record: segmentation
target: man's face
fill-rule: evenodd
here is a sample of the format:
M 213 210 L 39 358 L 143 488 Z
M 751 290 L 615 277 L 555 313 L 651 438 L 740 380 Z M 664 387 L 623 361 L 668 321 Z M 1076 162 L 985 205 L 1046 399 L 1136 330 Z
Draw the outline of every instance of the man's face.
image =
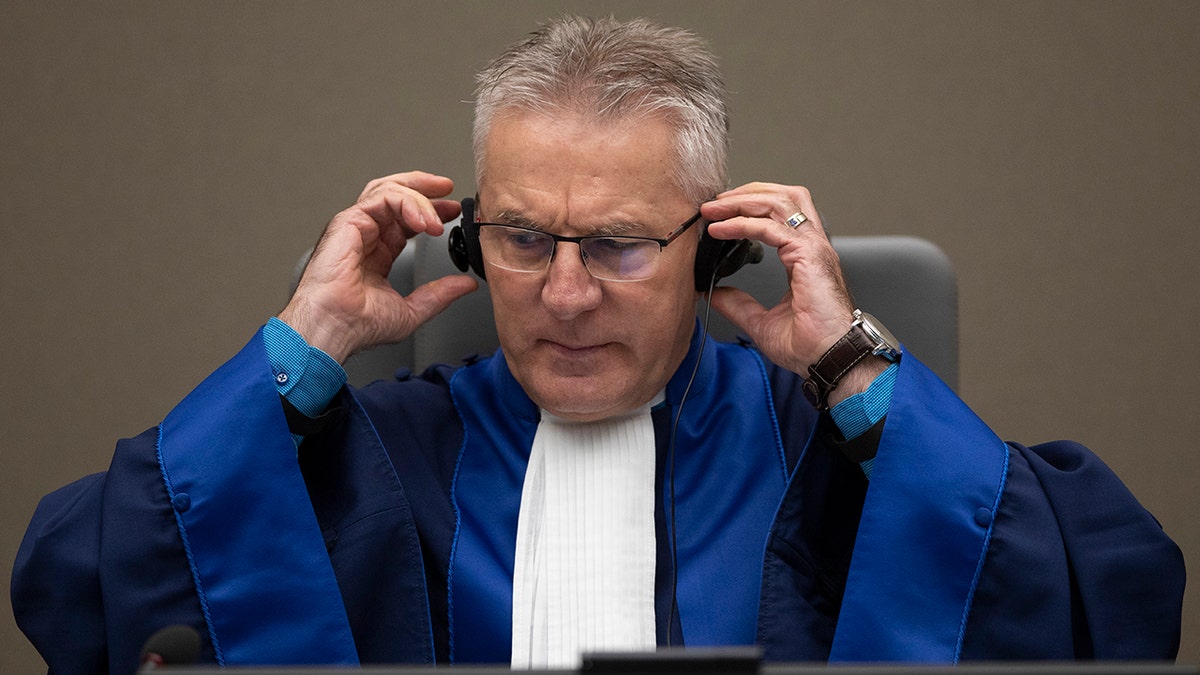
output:
M 663 249 L 656 274 L 647 280 L 619 282 L 594 279 L 584 266 L 577 244 L 561 242 L 547 271 L 535 273 L 512 272 L 489 264 L 486 268 L 499 337 L 512 373 L 536 404 L 558 416 L 586 422 L 625 413 L 649 401 L 660 391 L 686 355 L 694 323 L 695 301 L 693 271 L 698 227 Z M 662 237 L 693 215 L 699 205 L 689 202 L 671 178 L 675 162 L 669 127 L 662 121 L 642 119 L 625 123 L 598 125 L 577 120 L 526 115 L 497 119 L 486 140 L 486 162 L 479 196 L 482 221 L 527 225 L 560 235 L 621 234 Z

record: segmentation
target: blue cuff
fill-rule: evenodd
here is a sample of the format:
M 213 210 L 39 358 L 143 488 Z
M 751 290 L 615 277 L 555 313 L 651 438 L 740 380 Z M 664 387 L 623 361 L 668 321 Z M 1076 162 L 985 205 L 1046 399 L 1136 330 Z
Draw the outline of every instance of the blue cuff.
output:
M 893 363 L 871 383 L 865 391 L 848 397 L 830 410 L 832 418 L 846 440 L 859 437 L 886 416 L 889 410 L 898 369 L 898 364 Z M 870 479 L 874 458 L 861 463 L 864 473 Z
M 319 349 L 311 347 L 291 326 L 273 316 L 263 329 L 263 339 L 279 394 L 285 397 L 292 406 L 307 416 L 312 417 L 320 415 L 347 380 L 346 372 L 333 358 Z
M 850 396 L 832 408 L 830 414 L 844 437 L 849 440 L 858 437 L 883 418 L 888 412 L 896 379 L 898 364 L 892 364 L 871 383 L 864 392 Z

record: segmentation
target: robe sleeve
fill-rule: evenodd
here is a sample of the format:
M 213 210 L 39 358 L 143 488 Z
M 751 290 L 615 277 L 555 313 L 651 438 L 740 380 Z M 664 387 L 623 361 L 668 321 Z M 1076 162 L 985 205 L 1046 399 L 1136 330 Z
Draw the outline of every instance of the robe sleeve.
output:
M 259 334 L 235 357 L 219 369 L 170 412 L 159 427 L 118 445 L 108 473 L 87 478 L 43 499 L 22 544 L 14 570 L 13 595 L 18 622 L 56 673 L 104 671 L 133 672 L 143 642 L 157 629 L 177 622 L 193 626 L 202 636 L 202 657 L 224 664 L 287 663 L 357 663 L 357 656 L 342 598 L 284 416 Z
M 1053 442 L 1029 448 L 1013 444 L 1011 475 L 985 564 L 977 586 L 963 642 L 963 658 L 1032 658 L 1173 660 L 1178 652 L 1185 573 L 1181 551 L 1109 468 L 1088 449 L 1074 442 Z
M 1083 658 L 1172 659 L 1177 652 L 1184 571 L 1179 549 L 1103 463 L 1078 443 L 1053 443 L 1032 449 L 1002 442 L 962 401 L 911 355 L 904 356 L 867 490 L 830 659 L 835 660 L 958 662 L 967 659 L 1074 659 Z
M 47 495 L 40 502 L 16 556 L 11 583 L 11 601 L 17 622 L 47 663 L 50 673 L 82 673 L 105 672 L 108 668 L 108 653 L 105 635 L 105 621 L 98 577 L 99 521 L 105 474 L 93 474 Z

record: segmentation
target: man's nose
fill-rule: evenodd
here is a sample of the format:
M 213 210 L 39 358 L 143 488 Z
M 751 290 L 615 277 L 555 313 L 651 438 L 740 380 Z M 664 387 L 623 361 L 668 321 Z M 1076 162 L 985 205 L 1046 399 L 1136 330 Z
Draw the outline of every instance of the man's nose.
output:
M 553 316 L 561 320 L 569 320 L 598 306 L 602 298 L 602 290 L 599 283 L 586 268 L 578 244 L 559 242 L 548 268 L 546 280 L 542 292 L 542 300 Z

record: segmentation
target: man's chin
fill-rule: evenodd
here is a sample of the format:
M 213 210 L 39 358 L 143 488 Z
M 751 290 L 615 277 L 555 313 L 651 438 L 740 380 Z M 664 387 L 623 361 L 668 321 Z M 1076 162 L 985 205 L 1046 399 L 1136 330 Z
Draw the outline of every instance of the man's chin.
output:
M 549 401 L 545 404 L 539 404 L 539 406 L 554 416 L 576 422 L 594 422 L 618 415 L 622 412 L 619 406 L 612 402 L 598 401 L 580 401 L 577 397 L 571 400 L 563 401 L 561 405 L 556 405 L 554 401 Z
M 578 422 L 592 422 L 623 414 L 637 407 L 639 403 L 631 402 L 632 395 L 627 391 L 618 395 L 595 389 L 595 382 L 589 385 L 584 378 L 559 378 L 554 386 L 541 388 L 531 393 L 531 398 L 543 409 L 558 417 Z

